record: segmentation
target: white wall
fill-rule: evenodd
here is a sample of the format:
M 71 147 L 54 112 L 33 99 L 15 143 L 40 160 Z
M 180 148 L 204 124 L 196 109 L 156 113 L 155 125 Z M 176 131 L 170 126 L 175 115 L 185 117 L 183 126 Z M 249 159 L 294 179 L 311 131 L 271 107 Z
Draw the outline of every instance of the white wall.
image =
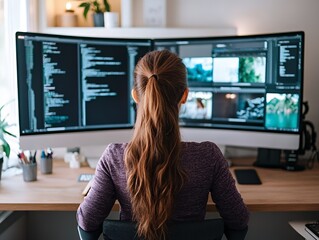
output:
M 291 31 L 296 31 L 301 30 L 305 32 L 305 71 L 304 76 L 305 80 L 304 91 L 304 100 L 309 102 L 310 110 L 307 115 L 307 119 L 313 122 L 318 133 L 319 130 L 319 109 L 318 105 L 319 101 L 319 49 L 318 45 L 319 41 L 319 29 L 318 25 L 319 21 L 319 0 L 266 0 L 201 0 L 166 0 L 167 4 L 167 27 L 236 27 L 239 35 Z M 142 8 L 137 4 L 134 9 L 134 25 L 142 25 Z M 141 1 L 133 0 L 140 3 Z

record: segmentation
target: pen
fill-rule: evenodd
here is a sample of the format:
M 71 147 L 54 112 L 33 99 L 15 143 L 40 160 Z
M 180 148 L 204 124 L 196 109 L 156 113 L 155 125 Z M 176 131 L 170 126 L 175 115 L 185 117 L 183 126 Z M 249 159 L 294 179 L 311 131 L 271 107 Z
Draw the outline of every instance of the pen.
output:
M 35 151 L 33 157 L 33 163 L 36 163 L 36 155 L 37 151 Z
M 29 151 L 29 163 L 33 163 L 34 162 L 33 155 L 31 151 Z
M 18 152 L 18 156 L 19 158 L 23 164 L 27 164 L 28 162 L 27 158 L 22 150 L 19 154 Z
M 32 163 L 36 163 L 36 155 L 37 151 L 33 152 L 35 153 L 33 155 L 31 151 L 28 153 L 30 153 L 29 156 L 29 162 Z
M 51 148 L 48 148 L 47 151 L 47 158 L 52 158 L 53 156 L 53 152 Z
M 41 155 L 41 159 L 46 159 L 47 157 L 47 156 L 44 150 L 42 150 Z
M 18 153 L 17 155 L 20 161 L 20 163 L 25 164 L 24 159 L 22 157 L 21 153 Z

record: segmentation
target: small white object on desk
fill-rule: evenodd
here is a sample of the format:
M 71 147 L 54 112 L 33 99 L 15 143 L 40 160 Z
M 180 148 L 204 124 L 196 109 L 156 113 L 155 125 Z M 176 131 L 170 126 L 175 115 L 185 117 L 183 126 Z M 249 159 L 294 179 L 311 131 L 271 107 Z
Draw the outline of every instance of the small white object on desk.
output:
M 67 152 L 64 156 L 64 162 L 66 163 L 70 163 L 75 156 L 76 158 L 80 160 L 79 161 L 81 166 L 85 166 L 86 164 L 86 160 L 85 156 L 77 152 Z
M 59 27 L 75 27 L 79 24 L 77 23 L 78 21 L 77 16 L 74 12 L 74 10 L 72 10 L 72 6 L 70 2 L 68 1 L 66 4 L 66 9 L 64 13 L 59 15 L 58 14 L 56 20 L 56 25 Z
M 72 156 L 69 164 L 70 168 L 80 168 L 81 166 L 80 157 L 78 153 L 76 151 Z

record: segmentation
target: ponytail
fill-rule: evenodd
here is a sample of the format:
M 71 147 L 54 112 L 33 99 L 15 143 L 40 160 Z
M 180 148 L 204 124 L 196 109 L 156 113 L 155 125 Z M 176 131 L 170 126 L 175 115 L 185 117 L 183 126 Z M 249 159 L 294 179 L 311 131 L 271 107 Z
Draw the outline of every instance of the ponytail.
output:
M 181 188 L 185 179 L 185 174 L 180 165 L 181 138 L 178 124 L 179 102 L 186 87 L 186 72 L 185 67 L 181 61 L 176 55 L 165 50 L 151 52 L 142 58 L 136 66 L 134 88 L 138 95 L 137 119 L 135 125 L 134 135 L 125 152 L 125 160 L 127 171 L 128 187 L 131 197 L 133 219 L 137 221 L 138 227 L 138 235 L 148 240 L 157 239 L 165 239 L 166 229 L 166 224 L 171 216 L 175 197 L 178 192 Z

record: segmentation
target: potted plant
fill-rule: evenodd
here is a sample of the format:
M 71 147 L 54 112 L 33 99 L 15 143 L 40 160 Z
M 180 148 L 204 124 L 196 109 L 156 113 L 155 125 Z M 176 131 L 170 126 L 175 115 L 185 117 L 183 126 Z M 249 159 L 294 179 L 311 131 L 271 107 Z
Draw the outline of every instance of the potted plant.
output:
M 103 0 L 103 4 L 98 0 L 91 0 L 83 2 L 78 6 L 82 8 L 83 8 L 83 15 L 86 20 L 87 18 L 88 12 L 91 10 L 93 13 L 94 26 L 99 27 L 103 27 L 104 25 L 104 12 L 110 12 L 111 10 L 110 3 L 109 5 L 108 0 Z
M 5 157 L 9 158 L 11 150 L 10 144 L 8 143 L 6 138 L 9 136 L 13 137 L 17 137 L 7 129 L 14 125 L 8 123 L 6 118 L 7 116 L 4 117 L 3 115 L 3 111 L 4 107 L 9 103 L 2 105 L 0 108 L 0 178 L 1 180 L 1 175 L 3 163 Z

